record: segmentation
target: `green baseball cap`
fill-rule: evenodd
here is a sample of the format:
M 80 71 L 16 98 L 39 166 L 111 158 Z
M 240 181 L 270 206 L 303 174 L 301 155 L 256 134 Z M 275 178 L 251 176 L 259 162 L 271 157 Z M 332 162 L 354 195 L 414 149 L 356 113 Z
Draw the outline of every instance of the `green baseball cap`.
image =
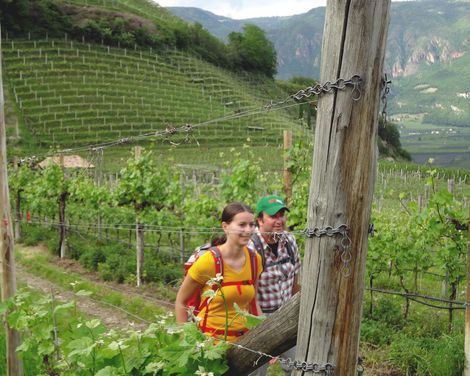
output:
M 274 215 L 282 209 L 288 210 L 283 199 L 279 196 L 269 195 L 270 196 L 265 196 L 261 198 L 258 202 L 256 206 L 256 216 L 258 216 L 261 212 L 265 212 L 269 215 Z

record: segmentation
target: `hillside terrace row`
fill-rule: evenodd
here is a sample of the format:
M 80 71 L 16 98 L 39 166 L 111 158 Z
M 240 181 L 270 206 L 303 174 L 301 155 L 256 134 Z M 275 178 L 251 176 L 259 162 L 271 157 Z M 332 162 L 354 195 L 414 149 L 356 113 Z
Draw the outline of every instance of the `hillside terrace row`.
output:
M 136 51 L 125 49 L 121 49 L 105 46 L 86 44 L 70 41 L 59 41 L 51 40 L 35 41 L 15 40 L 5 44 L 4 48 L 7 60 L 21 57 L 30 59 L 28 56 L 40 57 L 41 53 L 50 52 L 51 56 L 83 56 L 87 59 L 95 58 L 101 61 L 107 61 L 111 60 L 114 63 L 119 60 L 121 66 L 125 66 L 125 61 L 130 62 L 135 68 L 135 63 L 150 66 L 158 65 L 164 72 L 166 68 L 173 76 L 175 66 L 179 71 L 190 72 L 203 74 L 207 80 L 208 73 L 223 79 L 228 76 L 232 79 L 239 79 L 240 77 L 234 73 L 212 65 L 193 56 L 174 50 L 153 51 L 151 50 L 143 52 L 142 50 Z
M 11 51 L 5 53 L 5 67 L 8 74 L 8 83 L 31 131 L 40 137 L 42 142 L 83 144 L 89 142 L 102 142 L 106 140 L 164 130 L 168 127 L 179 127 L 185 124 L 196 124 L 216 119 L 215 123 L 208 126 L 196 128 L 192 133 L 208 140 L 223 136 L 224 140 L 241 140 L 253 132 L 263 131 L 266 141 L 280 139 L 280 128 L 291 128 L 293 123 L 286 113 L 262 111 L 264 103 L 260 98 L 267 95 L 241 78 L 205 63 L 171 50 L 165 57 L 142 58 L 142 52 L 111 53 L 121 50 L 100 46 L 85 46 L 75 42 L 62 42 L 62 46 L 52 40 L 44 44 L 50 47 L 38 47 L 42 43 L 31 41 L 21 42 L 11 41 Z M 241 119 L 217 119 L 226 116 L 237 116 L 247 110 L 261 113 L 252 114 Z M 252 91 L 261 95 L 258 99 L 247 93 Z

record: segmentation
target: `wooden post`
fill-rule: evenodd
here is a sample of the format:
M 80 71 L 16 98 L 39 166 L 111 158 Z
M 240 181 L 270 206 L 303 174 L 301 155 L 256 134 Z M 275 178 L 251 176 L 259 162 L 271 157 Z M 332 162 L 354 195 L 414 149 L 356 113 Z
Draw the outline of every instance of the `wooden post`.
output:
M 464 376 L 470 376 L 470 305 L 469 307 L 470 299 L 470 205 L 469 207 L 468 235 L 467 248 L 467 278 L 466 301 L 466 305 L 465 328 L 465 359 Z
M 368 234 L 378 154 L 377 137 L 379 102 L 386 42 L 389 20 L 390 0 L 374 2 L 366 0 L 330 0 L 327 4 L 322 55 L 321 82 L 334 81 L 340 78 L 347 79 L 357 74 L 362 80 L 360 88 L 361 96 L 356 102 L 353 97 L 358 94 L 346 89 L 319 97 L 313 162 L 313 172 L 310 189 L 307 221 L 309 229 L 347 226 L 347 236 L 317 236 L 307 239 L 302 275 L 302 291 L 296 355 L 295 360 L 320 367 L 332 367 L 335 376 L 351 376 L 356 374 Z M 293 374 L 298 376 L 304 373 L 298 369 Z
M 136 271 L 136 280 L 137 286 L 140 286 L 142 282 L 142 277 L 144 258 L 144 225 L 140 224 L 138 218 L 136 218 L 136 260 L 137 264 Z M 134 155 L 136 160 L 140 158 L 142 154 L 142 150 L 141 146 L 134 146 Z
M 21 237 L 21 216 L 22 218 L 21 209 L 21 191 L 22 189 L 18 187 L 16 192 L 15 213 L 15 220 L 14 237 L 15 241 L 19 241 Z M 14 165 L 15 173 L 18 174 L 19 162 L 18 157 L 14 157 Z
M 288 167 L 289 161 L 289 157 L 287 153 L 292 147 L 292 130 L 284 130 L 283 134 L 284 138 L 284 167 L 283 171 L 284 181 L 284 188 L 286 196 L 286 202 L 289 203 L 291 202 L 292 194 L 292 175 Z
M 14 250 L 14 241 L 11 223 L 10 202 L 8 184 L 6 141 L 6 131 L 4 107 L 4 101 L 1 44 L 1 29 L 0 31 L 0 222 L 0 248 L 1 258 L 0 260 L 2 276 L 1 295 L 2 302 L 15 295 L 16 291 L 16 276 Z M 19 376 L 23 375 L 23 370 L 22 363 L 14 350 L 21 344 L 20 336 L 18 332 L 11 329 L 8 325 L 7 321 L 3 319 L 4 323 L 6 339 L 6 367 L 7 375 L 12 376 Z
M 344 90 L 320 96 L 316 130 L 314 157 L 315 165 L 311 184 L 308 220 L 309 228 L 346 225 L 349 229 L 351 260 L 341 245 L 349 245 L 348 239 L 338 237 L 321 237 L 308 240 L 303 265 L 302 293 L 295 296 L 278 311 L 241 338 L 237 344 L 253 350 L 276 356 L 296 342 L 295 335 L 289 329 L 298 324 L 296 360 L 311 366 L 322 367 L 329 363 L 333 366 L 335 376 L 355 375 L 358 348 L 368 230 L 376 169 L 377 149 L 377 118 L 379 103 L 381 77 L 389 19 L 390 0 L 375 2 L 364 0 L 330 0 L 328 4 L 322 55 L 322 82 L 332 82 L 338 78 L 349 78 L 357 73 L 362 79 L 361 98 L 353 102 L 351 90 Z M 256 352 L 246 350 L 241 347 L 231 347 L 227 355 L 230 367 L 229 375 L 245 375 L 255 368 L 253 360 L 260 366 L 269 359 Z M 300 317 L 296 316 L 300 299 Z M 303 370 L 296 370 L 295 375 L 303 374 Z
M 418 195 L 418 204 L 419 212 L 421 213 L 423 209 L 424 205 L 423 201 L 423 197 L 422 195 Z
M 66 252 L 66 216 L 65 218 L 66 200 L 69 192 L 61 192 L 59 199 L 59 254 L 61 259 L 65 258 Z M 59 163 L 63 174 L 64 172 L 64 155 L 60 153 L 59 158 Z
M 180 253 L 181 263 L 184 264 L 186 260 L 185 253 L 184 235 L 184 232 L 181 228 L 179 232 L 180 248 Z
M 448 179 L 447 184 L 447 188 L 449 193 L 454 194 L 455 188 L 455 180 L 453 179 Z

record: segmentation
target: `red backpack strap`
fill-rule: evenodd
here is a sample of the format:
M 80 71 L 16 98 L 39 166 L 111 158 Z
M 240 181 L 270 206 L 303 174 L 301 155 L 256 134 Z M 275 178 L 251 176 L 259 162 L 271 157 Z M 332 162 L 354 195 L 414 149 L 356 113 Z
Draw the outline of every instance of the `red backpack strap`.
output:
M 258 263 L 257 252 L 247 247 L 248 250 L 250 255 L 250 262 L 252 279 L 254 282 L 255 283 L 258 277 Z
M 258 278 L 258 269 L 259 271 L 258 263 L 257 252 L 247 247 L 248 250 L 250 255 L 251 273 L 254 286 L 256 290 L 256 282 Z M 259 314 L 256 303 L 256 295 L 255 297 L 250 303 L 250 313 L 254 315 L 258 316 Z
M 211 253 L 214 259 L 215 267 L 215 276 L 220 273 L 222 276 L 223 274 L 223 260 L 222 256 L 218 247 L 212 247 L 208 249 Z M 209 306 L 208 302 L 209 298 L 207 296 L 206 298 L 201 304 L 199 307 L 199 311 L 201 311 L 205 306 L 205 311 L 204 318 L 201 325 L 200 326 L 201 331 L 205 333 L 207 326 L 207 320 L 209 308 Z M 214 284 L 211 288 L 215 291 L 218 287 Z

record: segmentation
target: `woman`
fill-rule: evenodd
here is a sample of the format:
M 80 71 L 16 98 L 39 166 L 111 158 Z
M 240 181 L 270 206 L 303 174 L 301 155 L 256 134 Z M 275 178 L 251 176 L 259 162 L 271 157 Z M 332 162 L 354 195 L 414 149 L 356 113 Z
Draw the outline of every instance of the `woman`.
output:
M 237 313 L 234 306 L 235 302 L 241 309 L 254 313 L 261 312 L 256 301 L 257 287 L 257 282 L 262 271 L 262 263 L 261 256 L 247 247 L 254 229 L 254 218 L 252 210 L 244 204 L 235 202 L 228 205 L 224 208 L 221 219 L 221 225 L 225 234 L 220 242 L 214 242 L 211 244 L 221 244 L 217 248 L 203 254 L 190 268 L 177 295 L 175 305 L 176 321 L 182 324 L 188 321 L 188 302 L 198 290 L 201 295 L 201 302 L 200 310 L 197 315 L 199 328 L 207 335 L 232 341 L 247 331 L 245 323 L 245 318 Z M 222 264 L 222 279 L 216 277 L 216 264 L 220 260 Z M 211 299 L 208 295 L 214 295 Z

